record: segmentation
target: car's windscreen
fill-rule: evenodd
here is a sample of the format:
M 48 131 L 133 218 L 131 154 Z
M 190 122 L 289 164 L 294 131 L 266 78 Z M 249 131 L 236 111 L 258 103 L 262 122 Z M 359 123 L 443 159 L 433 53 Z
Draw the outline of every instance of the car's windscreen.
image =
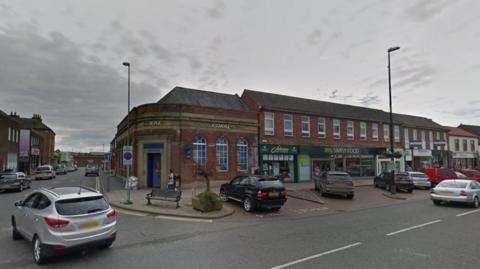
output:
M 461 189 L 466 188 L 466 187 L 468 183 L 466 182 L 448 181 L 442 181 L 438 186 L 438 187 L 447 188 L 456 188 Z
M 452 171 L 448 169 L 439 169 L 438 171 L 438 175 L 442 176 L 446 176 L 455 178 L 456 174 Z
M 16 179 L 16 174 L 1 174 L 0 177 L 0 179 Z
M 51 169 L 48 167 L 39 167 L 35 170 L 40 171 L 48 171 Z
M 428 178 L 425 174 L 421 173 L 411 173 L 411 176 L 417 178 L 426 178 L 424 179 Z
M 262 188 L 283 188 L 283 184 L 280 180 L 272 179 L 259 179 L 259 183 Z
M 57 211 L 60 215 L 78 215 L 91 213 L 105 210 L 109 208 L 109 206 L 103 197 L 104 196 L 96 196 L 92 197 L 88 197 L 71 199 L 60 200 L 55 203 Z

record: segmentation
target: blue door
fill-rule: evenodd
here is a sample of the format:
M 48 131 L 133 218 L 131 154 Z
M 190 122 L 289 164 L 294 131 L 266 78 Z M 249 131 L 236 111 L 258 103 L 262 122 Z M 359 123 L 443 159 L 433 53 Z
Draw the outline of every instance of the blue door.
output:
M 146 156 L 148 156 L 147 167 L 147 183 L 148 187 L 161 187 L 161 154 L 159 153 L 150 153 Z

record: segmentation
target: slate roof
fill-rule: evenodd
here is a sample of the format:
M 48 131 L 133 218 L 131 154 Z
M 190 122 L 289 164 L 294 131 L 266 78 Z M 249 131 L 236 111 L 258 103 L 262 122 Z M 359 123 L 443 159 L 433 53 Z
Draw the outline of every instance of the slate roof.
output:
M 247 109 L 238 95 L 229 94 L 207 91 L 193 89 L 180 87 L 175 87 L 166 95 L 157 102 L 160 104 L 177 104 L 192 105 L 206 107 L 219 108 L 231 110 L 237 110 L 244 111 Z
M 476 137 L 478 136 L 465 130 L 457 127 L 449 127 L 450 131 L 449 130 L 449 135 L 454 136 L 472 137 Z
M 306 113 L 324 116 L 351 119 L 386 122 L 389 122 L 389 114 L 382 110 L 362 107 L 323 101 L 276 94 L 245 89 L 243 93 L 249 96 L 265 109 Z M 394 118 L 394 123 L 398 123 Z
M 407 127 L 422 128 L 432 129 L 439 130 L 449 130 L 449 128 L 443 126 L 435 122 L 431 119 L 430 119 L 423 117 L 410 115 L 394 113 L 393 116 L 394 120 L 396 120 L 403 124 L 403 125 Z
M 474 125 L 469 125 L 461 124 L 457 127 L 463 129 L 469 132 L 476 134 L 478 136 L 480 136 L 480 126 Z

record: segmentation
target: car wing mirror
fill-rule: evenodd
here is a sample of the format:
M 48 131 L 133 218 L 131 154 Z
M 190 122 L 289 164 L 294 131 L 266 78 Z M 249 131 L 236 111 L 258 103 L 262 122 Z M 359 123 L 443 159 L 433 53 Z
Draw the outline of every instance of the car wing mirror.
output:
M 18 201 L 14 203 L 15 207 L 19 207 L 23 206 L 23 201 L 21 200 L 19 201 Z

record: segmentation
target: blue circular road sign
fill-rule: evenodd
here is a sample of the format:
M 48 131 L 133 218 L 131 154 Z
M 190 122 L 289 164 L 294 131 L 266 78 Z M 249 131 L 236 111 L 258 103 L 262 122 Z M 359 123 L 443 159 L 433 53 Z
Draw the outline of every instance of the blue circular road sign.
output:
M 132 153 L 130 152 L 125 152 L 123 155 L 124 159 L 127 160 L 131 160 L 132 158 Z

